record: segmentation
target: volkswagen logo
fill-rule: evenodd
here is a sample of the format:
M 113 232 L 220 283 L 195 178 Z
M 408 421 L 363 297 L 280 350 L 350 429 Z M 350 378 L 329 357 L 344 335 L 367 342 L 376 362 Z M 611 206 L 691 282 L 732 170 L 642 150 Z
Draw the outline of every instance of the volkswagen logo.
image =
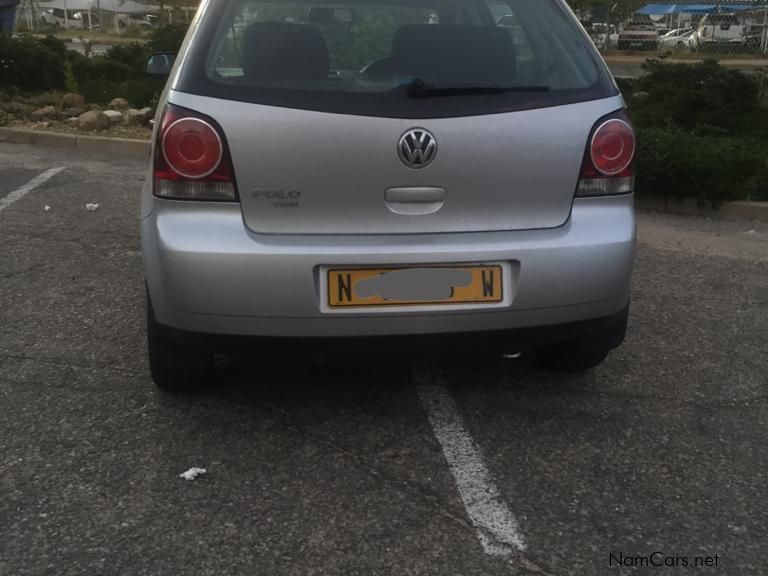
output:
M 419 169 L 424 168 L 430 164 L 436 156 L 437 152 L 437 144 L 435 138 L 429 131 L 419 128 L 414 128 L 404 133 L 401 137 L 398 143 L 398 155 L 402 162 L 408 167 L 414 169 Z

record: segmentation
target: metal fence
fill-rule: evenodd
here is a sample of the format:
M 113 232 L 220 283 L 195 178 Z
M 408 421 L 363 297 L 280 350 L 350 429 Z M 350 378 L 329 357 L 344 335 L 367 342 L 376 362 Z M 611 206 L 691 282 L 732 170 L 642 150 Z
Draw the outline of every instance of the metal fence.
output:
M 717 4 L 647 4 L 630 16 L 619 19 L 612 11 L 602 17 L 591 17 L 583 23 L 600 50 L 608 56 L 653 56 L 666 55 L 671 58 L 690 59 L 726 56 L 730 58 L 750 60 L 768 59 L 768 2 L 752 3 L 733 3 L 721 2 Z

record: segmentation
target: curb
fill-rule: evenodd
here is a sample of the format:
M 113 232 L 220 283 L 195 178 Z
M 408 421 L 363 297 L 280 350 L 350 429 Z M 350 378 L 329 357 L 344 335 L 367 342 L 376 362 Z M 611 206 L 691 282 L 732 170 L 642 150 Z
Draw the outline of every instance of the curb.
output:
M 148 156 L 150 152 L 151 142 L 147 140 L 101 137 L 13 128 L 0 128 L 0 142 L 46 146 L 61 148 L 76 149 L 87 151 L 109 152 L 137 156 Z
M 636 196 L 636 205 L 638 209 L 693 216 L 722 218 L 730 220 L 748 220 L 768 223 L 768 202 L 744 201 L 725 202 L 717 209 L 713 209 L 710 203 L 700 204 L 694 199 L 686 199 L 682 200 L 676 199 L 665 202 L 663 198 Z

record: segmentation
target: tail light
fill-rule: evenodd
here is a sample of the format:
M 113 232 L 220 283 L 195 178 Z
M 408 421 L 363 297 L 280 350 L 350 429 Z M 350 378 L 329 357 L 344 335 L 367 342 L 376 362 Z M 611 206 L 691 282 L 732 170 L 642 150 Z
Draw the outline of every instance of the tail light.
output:
M 593 131 L 582 164 L 579 183 L 576 195 L 581 197 L 626 194 L 634 191 L 634 160 L 636 145 L 635 134 L 625 115 L 621 113 L 599 121 Z
M 231 159 L 223 132 L 216 122 L 204 115 L 168 104 L 164 112 L 160 127 L 158 131 L 154 162 L 154 193 L 156 197 L 184 200 L 237 201 L 237 195 Z

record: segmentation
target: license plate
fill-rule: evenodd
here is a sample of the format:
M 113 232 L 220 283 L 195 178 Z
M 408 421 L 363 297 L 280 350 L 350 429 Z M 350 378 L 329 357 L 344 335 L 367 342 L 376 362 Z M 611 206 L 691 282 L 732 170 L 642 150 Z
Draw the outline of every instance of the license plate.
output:
M 327 304 L 332 309 L 360 307 L 492 304 L 502 302 L 504 293 L 502 267 L 498 265 L 476 266 L 364 269 L 327 269 Z

